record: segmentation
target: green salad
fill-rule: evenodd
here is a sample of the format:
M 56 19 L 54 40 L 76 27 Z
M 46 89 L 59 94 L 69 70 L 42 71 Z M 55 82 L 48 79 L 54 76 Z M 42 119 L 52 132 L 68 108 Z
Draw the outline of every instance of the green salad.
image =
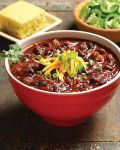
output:
M 90 25 L 92 25 L 100 28 L 111 29 L 120 29 L 120 0 L 91 0 L 85 7 L 84 6 L 80 12 L 80 18 L 85 22 Z

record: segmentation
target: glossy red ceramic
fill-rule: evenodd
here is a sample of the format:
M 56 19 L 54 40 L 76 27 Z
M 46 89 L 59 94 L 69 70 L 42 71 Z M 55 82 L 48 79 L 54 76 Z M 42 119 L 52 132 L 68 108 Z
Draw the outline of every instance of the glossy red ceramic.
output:
M 65 126 L 72 126 L 77 125 L 81 123 L 87 119 L 89 117 L 99 110 L 112 98 L 116 91 L 119 85 L 120 81 L 120 73 L 112 80 L 108 83 L 98 88 L 87 91 L 75 93 L 57 93 L 44 91 L 33 88 L 26 85 L 17 80 L 11 73 L 9 69 L 9 64 L 7 59 L 6 58 L 5 63 L 6 68 L 9 78 L 10 82 L 16 94 L 25 105 L 34 112 L 41 116 L 41 117 L 49 123 L 54 125 Z M 56 31 L 52 32 L 49 32 L 38 36 L 30 39 L 32 40 L 24 43 L 19 43 L 19 45 L 23 48 L 24 48 L 35 42 L 37 42 L 41 40 L 59 37 L 67 37 L 85 39 L 91 40 L 101 44 L 105 46 L 110 47 L 113 52 L 120 58 L 120 51 L 119 47 L 109 40 L 100 36 L 90 33 L 83 32 L 77 31 Z

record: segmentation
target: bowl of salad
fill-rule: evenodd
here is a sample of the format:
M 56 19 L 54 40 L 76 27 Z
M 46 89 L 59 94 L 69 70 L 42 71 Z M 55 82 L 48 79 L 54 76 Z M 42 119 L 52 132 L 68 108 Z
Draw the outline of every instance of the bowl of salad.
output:
M 91 33 L 79 31 L 73 31 L 65 30 L 61 31 L 54 31 L 45 33 L 37 36 L 26 41 L 16 44 L 9 45 L 10 51 L 3 51 L 5 57 L 7 57 L 5 60 L 5 65 L 10 82 L 16 94 L 23 103 L 31 110 L 40 116 L 49 123 L 54 125 L 63 126 L 70 126 L 79 125 L 92 115 L 98 111 L 112 98 L 116 91 L 119 85 L 120 79 L 120 48 L 115 44 L 111 41 L 101 36 Z
M 110 39 L 115 42 L 120 42 L 120 1 L 118 0 L 86 0 L 78 4 L 78 5 L 74 10 L 74 15 L 75 21 L 77 25 L 78 28 L 82 30 L 92 32 L 101 35 Z

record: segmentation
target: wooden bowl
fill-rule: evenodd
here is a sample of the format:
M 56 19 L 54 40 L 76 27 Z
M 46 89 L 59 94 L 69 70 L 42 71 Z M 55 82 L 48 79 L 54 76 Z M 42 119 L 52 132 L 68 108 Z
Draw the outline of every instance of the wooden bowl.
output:
M 111 40 L 115 42 L 120 42 L 120 29 L 104 29 L 100 28 L 90 25 L 89 25 L 80 18 L 79 15 L 83 7 L 84 7 L 92 0 L 86 0 L 82 2 L 78 4 L 78 5 L 74 10 L 73 12 L 75 21 L 78 28 L 78 29 L 83 30 L 89 32 L 95 33 L 103 36 L 110 39 Z

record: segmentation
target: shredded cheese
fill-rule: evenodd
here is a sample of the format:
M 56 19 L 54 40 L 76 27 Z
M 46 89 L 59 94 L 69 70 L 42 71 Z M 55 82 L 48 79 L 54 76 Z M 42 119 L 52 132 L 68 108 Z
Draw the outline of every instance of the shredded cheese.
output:
M 84 61 L 82 57 L 79 57 L 77 52 L 70 50 L 66 50 L 68 51 L 63 51 L 65 52 L 55 57 L 45 58 L 41 58 L 39 61 L 39 63 L 45 65 L 45 68 L 41 71 L 44 72 L 45 76 L 46 76 L 51 73 L 52 70 L 55 70 L 60 81 L 64 82 L 64 74 L 67 73 L 70 77 L 74 78 L 74 82 L 76 82 L 76 77 L 79 70 L 77 67 L 79 65 L 85 68 L 86 68 L 87 62 Z

